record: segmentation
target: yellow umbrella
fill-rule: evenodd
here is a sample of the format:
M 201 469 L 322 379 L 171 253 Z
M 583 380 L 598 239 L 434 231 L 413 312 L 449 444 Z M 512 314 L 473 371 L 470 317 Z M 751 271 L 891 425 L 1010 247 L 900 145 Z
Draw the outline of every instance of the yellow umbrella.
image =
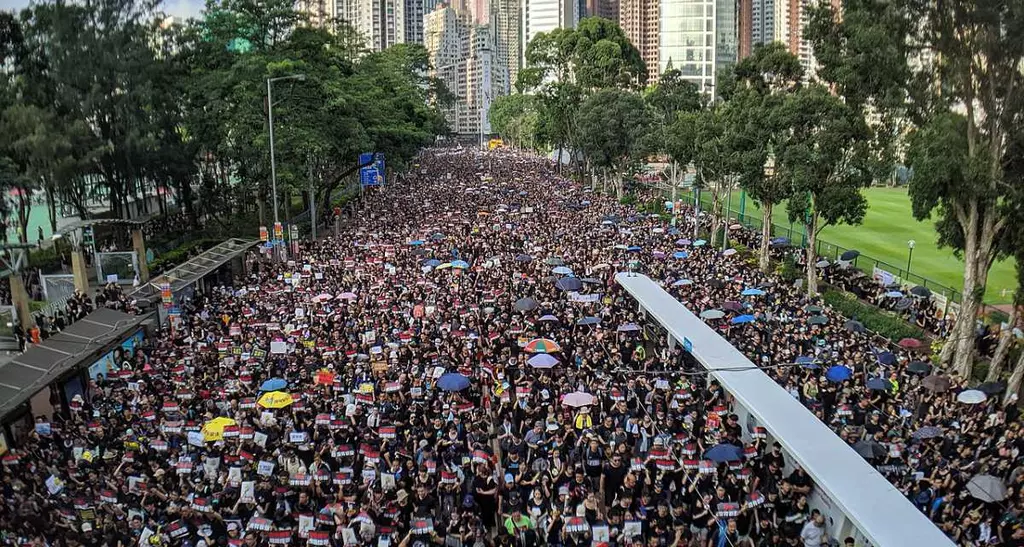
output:
M 205 441 L 210 442 L 223 440 L 223 436 L 225 427 L 236 425 L 236 421 L 225 417 L 219 417 L 205 423 L 201 431 Z
M 287 407 L 293 403 L 292 395 L 279 391 L 274 391 L 263 394 L 257 402 L 258 405 L 265 408 L 276 409 Z
M 452 263 L 448 262 L 439 265 L 434 269 L 438 270 L 442 270 L 452 268 Z

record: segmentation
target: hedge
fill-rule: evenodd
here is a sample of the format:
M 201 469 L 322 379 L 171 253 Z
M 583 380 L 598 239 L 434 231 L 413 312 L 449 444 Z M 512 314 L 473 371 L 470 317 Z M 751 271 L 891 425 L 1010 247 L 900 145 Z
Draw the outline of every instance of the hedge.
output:
M 924 339 L 925 335 L 923 330 L 909 323 L 892 313 L 863 302 L 850 293 L 830 289 L 821 294 L 825 303 L 848 318 L 860 321 L 865 328 L 891 340 L 897 343 L 900 339 L 907 338 Z

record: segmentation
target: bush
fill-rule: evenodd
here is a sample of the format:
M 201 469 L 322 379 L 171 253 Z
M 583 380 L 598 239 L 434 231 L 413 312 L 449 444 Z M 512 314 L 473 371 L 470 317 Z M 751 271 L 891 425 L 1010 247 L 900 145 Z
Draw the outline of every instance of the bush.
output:
M 855 318 L 863 324 L 865 328 L 895 342 L 903 338 L 912 338 L 923 339 L 925 335 L 922 329 L 908 323 L 896 315 L 861 301 L 849 293 L 831 289 L 825 291 L 822 296 L 825 303 L 848 318 Z
M 778 274 L 785 280 L 789 282 L 793 282 L 797 279 L 801 278 L 803 274 L 803 270 L 798 265 L 793 257 L 788 254 L 778 267 Z
M 637 197 L 633 194 L 625 194 L 619 199 L 620 205 L 635 205 L 637 202 Z

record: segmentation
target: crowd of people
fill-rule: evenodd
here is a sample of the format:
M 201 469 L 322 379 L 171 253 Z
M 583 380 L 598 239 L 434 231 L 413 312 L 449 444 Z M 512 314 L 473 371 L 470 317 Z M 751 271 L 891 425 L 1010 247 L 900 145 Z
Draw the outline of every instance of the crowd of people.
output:
M 286 263 L 250 258 L 247 276 L 182 303 L 171 333 L 151 337 L 106 377 L 97 376 L 66 413 L 37 417 L 35 429 L 3 457 L 0 540 L 8 544 L 73 547 L 148 545 L 182 547 L 301 545 L 490 546 L 494 545 L 740 547 L 862 545 L 837 533 L 808 502 L 814 482 L 761 428 L 738 423 L 730 397 L 681 347 L 671 348 L 612 279 L 627 267 L 648 275 L 719 331 L 875 466 L 959 545 L 1024 546 L 1020 419 L 1015 406 L 959 403 L 964 380 L 937 375 L 910 350 L 874 348 L 869 337 L 812 297 L 747 263 L 740 253 L 720 252 L 692 236 L 693 216 L 682 214 L 675 226 L 559 177 L 546 160 L 500 151 L 485 153 L 437 148 L 421 154 L 418 167 L 400 182 L 366 191 L 360 213 L 346 220 L 338 236 L 304 244 Z M 977 489 L 977 474 L 999 482 Z

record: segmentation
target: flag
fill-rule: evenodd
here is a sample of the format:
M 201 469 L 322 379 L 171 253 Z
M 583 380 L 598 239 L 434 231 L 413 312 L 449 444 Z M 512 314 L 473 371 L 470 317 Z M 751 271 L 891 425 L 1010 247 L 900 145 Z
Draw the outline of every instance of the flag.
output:
M 173 539 L 177 539 L 188 535 L 189 531 L 188 527 L 185 522 L 179 519 L 170 523 L 166 526 L 164 531 Z
M 292 532 L 290 529 L 279 530 L 271 530 L 268 534 L 269 543 L 275 545 L 286 545 L 291 542 Z
M 270 531 L 274 523 L 269 519 L 261 517 L 253 517 L 249 522 L 247 528 L 251 530 L 260 531 Z
M 378 431 L 379 435 L 382 439 L 396 439 L 396 426 L 381 426 Z
M 321 547 L 330 545 L 330 533 L 327 531 L 319 531 L 313 530 L 308 533 L 308 544 L 314 546 Z
M 699 467 L 698 472 L 701 474 L 714 474 L 716 470 L 716 467 L 713 461 L 707 460 L 701 460 L 699 463 Z
M 307 474 L 298 473 L 291 475 L 289 480 L 289 484 L 293 486 L 309 486 L 311 482 L 311 477 Z

